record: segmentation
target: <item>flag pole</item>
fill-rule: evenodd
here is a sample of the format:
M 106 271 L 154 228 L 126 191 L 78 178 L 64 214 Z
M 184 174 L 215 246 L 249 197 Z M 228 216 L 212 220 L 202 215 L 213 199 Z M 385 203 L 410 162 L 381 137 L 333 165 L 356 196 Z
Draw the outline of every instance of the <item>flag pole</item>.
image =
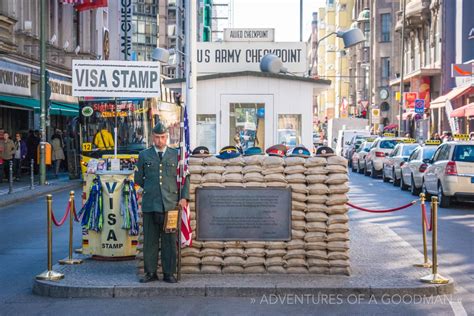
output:
M 181 103 L 180 96 L 177 96 L 176 102 L 180 109 L 180 140 L 179 145 L 180 149 L 179 160 L 179 183 L 178 190 L 179 202 L 182 198 L 184 170 L 185 154 L 185 140 L 184 121 L 184 117 L 185 107 Z M 178 236 L 177 263 L 177 280 L 180 281 L 181 279 L 181 234 L 182 208 L 178 205 L 178 227 L 177 232 Z

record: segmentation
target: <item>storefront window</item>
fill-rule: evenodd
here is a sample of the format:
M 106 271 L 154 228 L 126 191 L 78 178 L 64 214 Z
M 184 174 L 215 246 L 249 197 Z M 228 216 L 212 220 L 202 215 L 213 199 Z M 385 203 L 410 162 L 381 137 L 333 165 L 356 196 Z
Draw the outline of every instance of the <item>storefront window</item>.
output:
M 197 146 L 204 146 L 208 148 L 211 153 L 216 153 L 216 114 L 198 114 L 197 117 Z
M 301 130 L 302 130 L 301 125 L 301 114 L 279 114 L 278 117 L 277 140 L 279 144 L 283 144 L 289 146 L 295 146 L 302 143 Z
M 255 146 L 264 148 L 265 140 L 265 105 L 262 103 L 231 103 L 230 108 L 229 129 L 230 127 L 229 138 L 229 145 L 236 145 L 241 146 L 242 150 L 246 150 L 247 148 Z

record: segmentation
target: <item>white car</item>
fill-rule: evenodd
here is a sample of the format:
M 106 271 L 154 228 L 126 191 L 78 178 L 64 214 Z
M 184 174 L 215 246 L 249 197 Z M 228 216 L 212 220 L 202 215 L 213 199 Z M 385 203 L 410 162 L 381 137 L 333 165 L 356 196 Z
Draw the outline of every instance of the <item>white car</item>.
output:
M 397 144 L 405 138 L 391 137 L 382 137 L 375 140 L 370 149 L 368 154 L 365 157 L 365 164 L 364 175 L 368 176 L 369 173 L 372 178 L 376 178 L 378 174 L 382 171 L 384 158 L 390 154 Z
M 401 180 L 405 186 L 410 187 L 410 191 L 413 195 L 417 195 L 420 193 L 422 184 L 422 177 L 429 165 L 430 160 L 432 159 L 435 152 L 441 141 L 428 141 L 422 146 L 420 146 L 414 150 L 408 159 L 406 163 L 401 166 Z
M 388 156 L 383 159 L 382 176 L 383 182 L 388 182 L 392 179 L 394 187 L 395 186 L 401 185 L 402 190 L 406 190 L 406 186 L 402 180 L 401 182 L 401 166 L 406 162 L 413 151 L 419 146 L 414 139 L 409 139 L 397 144 L 393 150 Z
M 373 142 L 373 139 L 369 139 L 365 141 L 359 146 L 359 147 L 353 154 L 351 158 L 351 163 L 352 171 L 360 173 L 363 173 L 365 168 L 365 157 L 369 151 L 371 146 Z
M 465 141 L 459 142 L 455 141 L 451 141 L 442 144 L 438 147 L 427 169 L 423 175 L 422 186 L 422 191 L 426 194 L 438 195 L 440 207 L 449 207 L 453 199 L 461 201 L 467 201 L 474 202 L 474 141 Z

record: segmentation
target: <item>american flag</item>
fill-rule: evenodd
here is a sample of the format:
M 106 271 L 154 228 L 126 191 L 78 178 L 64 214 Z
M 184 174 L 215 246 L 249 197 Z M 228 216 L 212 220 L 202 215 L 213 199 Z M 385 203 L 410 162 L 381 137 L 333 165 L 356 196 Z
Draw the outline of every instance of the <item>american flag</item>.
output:
M 184 115 L 183 122 L 180 123 L 184 130 L 184 144 L 180 142 L 180 146 L 184 148 L 184 158 L 185 159 L 181 160 L 181 151 L 180 151 L 178 168 L 177 177 L 178 185 L 182 189 L 186 181 L 186 178 L 189 172 L 188 164 L 189 160 L 190 153 L 189 128 L 187 112 L 186 106 L 184 109 Z M 192 246 L 192 231 L 190 223 L 190 215 L 189 204 L 186 208 L 182 209 L 181 218 L 181 247 Z M 181 164 L 183 164 L 183 168 L 180 168 Z

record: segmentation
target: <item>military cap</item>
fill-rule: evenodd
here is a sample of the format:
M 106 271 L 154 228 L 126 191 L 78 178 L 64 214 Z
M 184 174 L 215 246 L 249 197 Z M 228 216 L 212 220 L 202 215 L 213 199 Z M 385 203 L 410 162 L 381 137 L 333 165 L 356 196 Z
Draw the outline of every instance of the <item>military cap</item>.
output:
M 209 149 L 207 147 L 203 146 L 197 146 L 192 152 L 191 156 L 196 157 L 208 157 L 210 156 Z
M 155 134 L 163 134 L 167 132 L 167 129 L 162 122 L 158 121 L 158 122 L 154 127 L 152 131 Z
M 244 156 L 262 155 L 263 153 L 262 149 L 259 147 L 250 147 L 244 151 Z
M 285 156 L 287 151 L 287 147 L 285 145 L 281 144 L 276 144 L 278 145 L 274 145 L 268 148 L 267 147 L 266 153 L 271 156 L 277 156 L 281 157 Z
M 219 155 L 215 156 L 218 158 L 223 159 L 228 159 L 235 158 L 240 156 L 240 153 L 238 149 L 234 146 L 225 146 L 219 151 Z
M 311 154 L 307 148 L 302 145 L 298 145 L 288 151 L 286 155 L 290 157 L 301 157 L 306 158 L 311 156 Z
M 330 147 L 325 146 L 321 146 L 317 148 L 316 151 L 315 155 L 318 156 L 330 156 L 334 155 L 334 150 Z

